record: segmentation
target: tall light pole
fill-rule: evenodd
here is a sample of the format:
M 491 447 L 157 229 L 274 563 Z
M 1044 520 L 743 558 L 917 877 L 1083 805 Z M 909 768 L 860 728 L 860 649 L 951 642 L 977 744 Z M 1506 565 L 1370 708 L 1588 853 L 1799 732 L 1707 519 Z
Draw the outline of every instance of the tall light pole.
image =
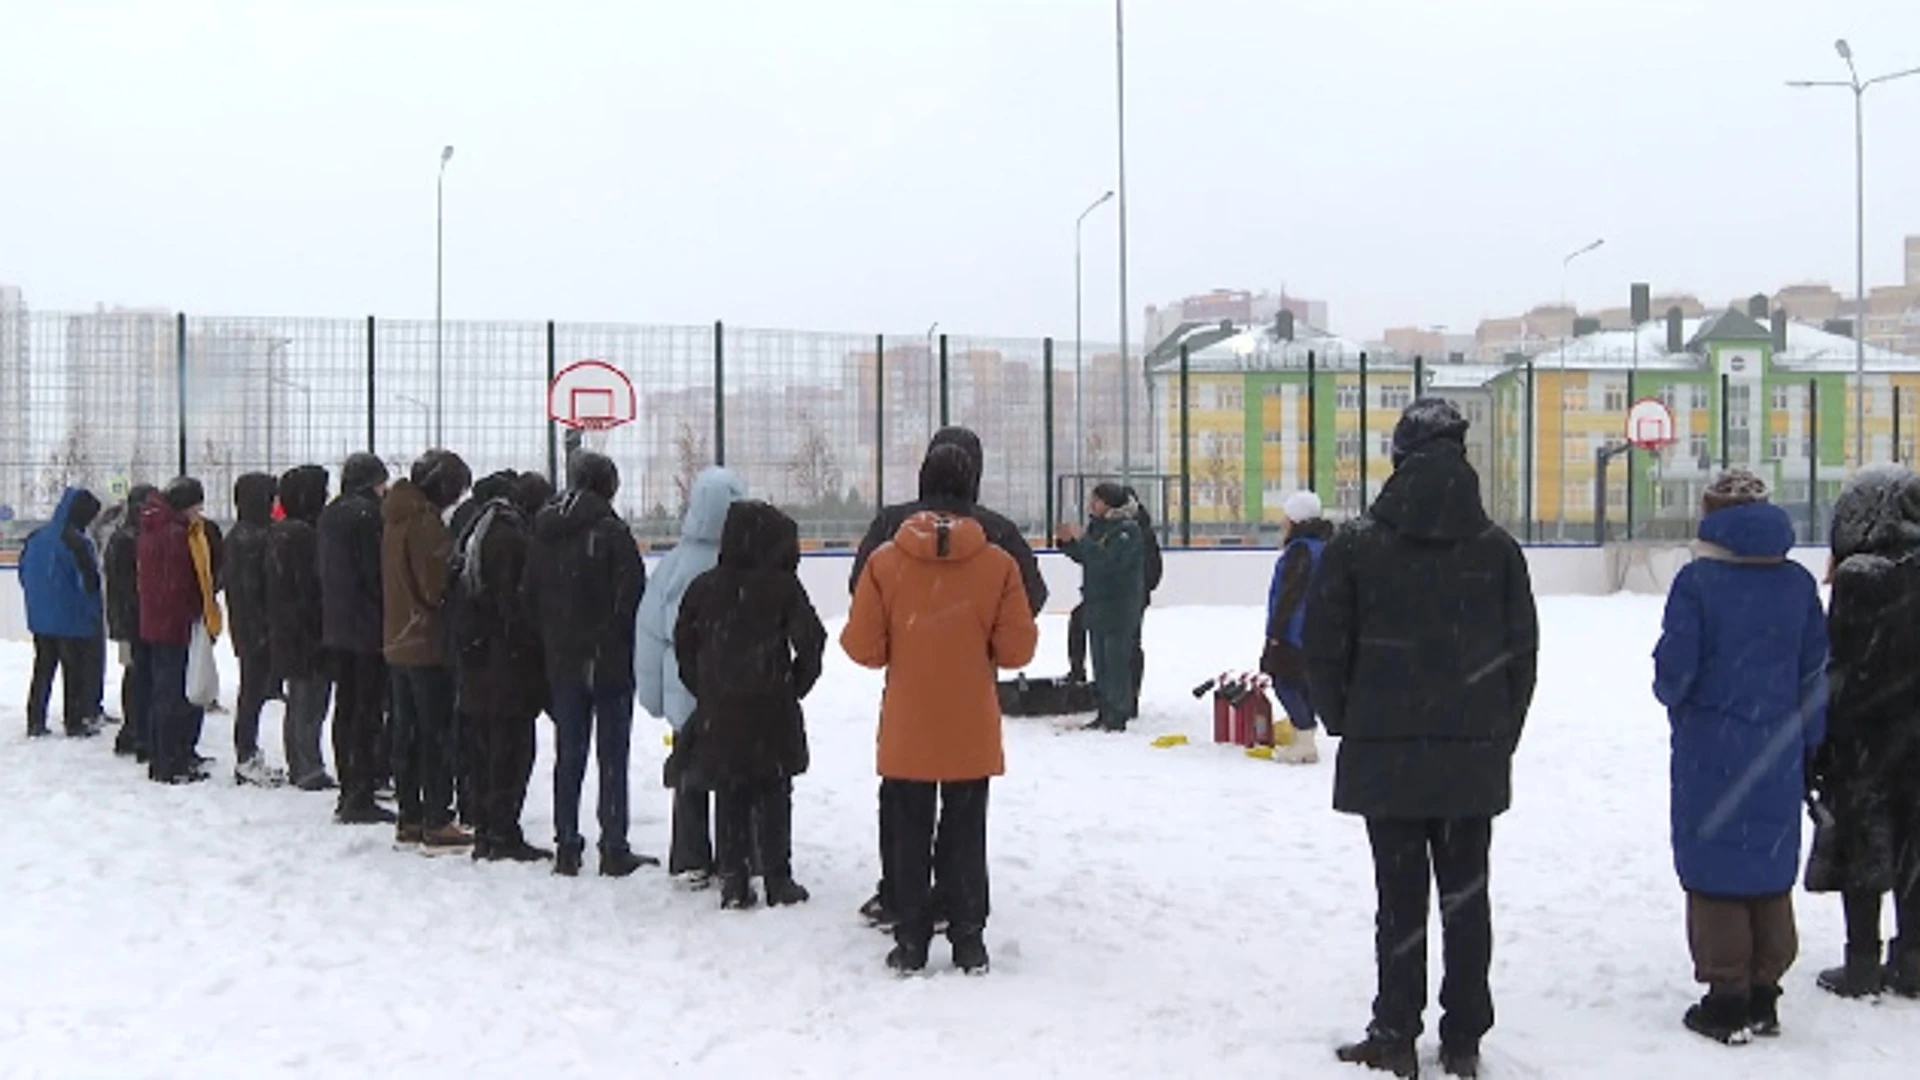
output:
M 1851 90 L 1855 99 L 1856 201 L 1856 304 L 1853 330 L 1856 348 L 1855 394 L 1855 466 L 1865 465 L 1865 341 L 1867 310 L 1864 274 L 1864 156 L 1863 103 L 1866 90 L 1875 85 L 1919 74 L 1920 67 L 1881 75 L 1864 81 L 1859 77 L 1848 42 L 1843 38 L 1835 42 L 1836 51 L 1849 68 L 1849 80 L 1791 80 L 1787 85 L 1796 88 L 1835 87 Z
M 935 334 L 939 325 L 937 320 L 930 324 L 926 336 L 927 341 L 929 382 L 928 395 L 928 418 L 930 435 L 938 429 L 937 413 L 937 400 L 939 377 L 935 347 Z
M 1131 485 L 1132 465 L 1130 455 L 1131 384 L 1132 372 L 1129 357 L 1129 327 L 1125 96 L 1125 66 L 1123 0 L 1115 0 L 1118 170 L 1117 185 L 1120 331 L 1121 415 L 1121 480 L 1124 485 Z
M 443 332 L 443 292 L 444 268 L 443 247 L 444 225 L 444 179 L 446 168 L 454 153 L 453 145 L 445 145 L 441 153 L 436 188 L 436 295 L 435 300 L 433 442 L 436 447 L 444 446 L 443 432 L 444 400 Z
M 1559 399 L 1559 411 L 1562 446 L 1560 452 L 1564 461 L 1567 421 L 1567 390 L 1564 377 L 1571 327 L 1571 320 L 1563 330 L 1560 347 L 1558 351 L 1560 376 Z M 1604 246 L 1604 238 L 1598 238 L 1563 257 L 1559 305 L 1563 317 L 1566 313 L 1568 271 L 1573 261 Z M 1564 534 L 1566 514 L 1563 502 L 1560 518 L 1561 530 Z
M 1084 486 L 1085 415 L 1083 381 L 1083 335 L 1082 324 L 1083 304 L 1082 281 L 1082 227 L 1087 217 L 1101 206 L 1115 198 L 1115 191 L 1109 190 L 1085 208 L 1076 220 L 1075 235 L 1075 447 L 1074 461 L 1077 485 Z

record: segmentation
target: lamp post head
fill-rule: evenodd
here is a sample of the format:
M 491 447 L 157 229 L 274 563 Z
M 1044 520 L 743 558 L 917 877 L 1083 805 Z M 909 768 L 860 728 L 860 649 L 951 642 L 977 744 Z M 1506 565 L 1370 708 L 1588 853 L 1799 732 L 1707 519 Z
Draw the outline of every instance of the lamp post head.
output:
M 454 147 L 451 145 L 444 146 L 440 156 L 440 162 L 443 167 L 450 161 L 454 153 Z
M 1108 190 L 1097 200 L 1096 205 L 1101 205 L 1115 198 L 1115 192 L 1112 190 Z
M 1842 38 L 1835 41 L 1835 49 L 1839 56 L 1844 60 L 1851 61 L 1853 57 L 1850 46 L 1846 39 Z

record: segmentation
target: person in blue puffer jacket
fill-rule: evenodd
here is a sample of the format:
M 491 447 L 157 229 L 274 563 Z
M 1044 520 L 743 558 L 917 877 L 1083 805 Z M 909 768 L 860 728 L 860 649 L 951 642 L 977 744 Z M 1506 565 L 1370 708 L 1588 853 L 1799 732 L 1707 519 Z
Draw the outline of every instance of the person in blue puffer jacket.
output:
M 682 598 L 692 581 L 718 564 L 721 538 L 730 505 L 747 497 L 746 484 L 726 468 L 713 467 L 703 470 L 692 482 L 680 542 L 658 563 L 636 614 L 634 670 L 637 702 L 650 714 L 668 721 L 675 733 L 675 746 L 668 765 L 668 781 L 674 792 L 668 873 L 688 876 L 698 884 L 708 883 L 714 870 L 710 792 L 681 768 L 687 758 L 685 751 L 697 735 L 684 731 L 695 707 L 695 698 L 682 680 L 672 640 Z
M 18 576 L 24 595 L 28 627 L 34 641 L 34 660 L 27 706 L 28 735 L 37 736 L 48 734 L 47 717 L 54 674 L 60 672 L 63 689 L 63 720 L 67 735 L 81 738 L 99 733 L 105 659 L 104 614 L 99 558 L 87 530 L 103 507 L 95 495 L 81 487 L 66 488 L 51 520 L 28 537 L 20 554 Z
M 1269 588 L 1266 640 L 1260 663 L 1261 671 L 1272 680 L 1275 694 L 1295 731 L 1294 741 L 1276 752 L 1277 759 L 1290 764 L 1317 764 L 1316 721 L 1307 674 L 1304 635 L 1307 599 L 1326 544 L 1333 536 L 1333 525 L 1323 517 L 1322 503 L 1314 492 L 1302 489 L 1285 498 L 1282 508 L 1289 524 Z
M 1709 987 L 1706 997 L 1683 1016 L 1689 1030 L 1724 1043 L 1744 1042 L 1751 1034 L 1777 1035 L 1780 980 L 1798 955 L 1791 893 L 1797 881 L 1808 764 L 1825 737 L 1828 635 L 1817 584 L 1808 570 L 1788 558 L 1795 532 L 1787 512 L 1769 502 L 1763 481 L 1742 469 L 1718 477 L 1703 495 L 1696 559 L 1678 572 L 1668 597 L 1655 663 L 1654 694 L 1669 711 L 1671 730 L 1671 838 L 1676 871 L 1687 896 L 1687 927 L 1697 981 Z

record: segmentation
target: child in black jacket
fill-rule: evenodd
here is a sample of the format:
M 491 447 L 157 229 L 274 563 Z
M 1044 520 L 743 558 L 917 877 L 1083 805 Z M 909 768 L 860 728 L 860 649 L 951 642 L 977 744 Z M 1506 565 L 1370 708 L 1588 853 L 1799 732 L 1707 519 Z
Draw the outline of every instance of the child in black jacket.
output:
M 716 859 L 721 880 L 723 908 L 742 909 L 758 903 L 747 873 L 756 806 L 760 813 L 758 842 L 769 905 L 799 904 L 809 893 L 794 881 L 791 868 L 791 778 L 806 771 L 809 761 L 801 701 L 819 678 L 827 635 L 797 574 L 799 555 L 797 523 L 764 501 L 741 501 L 729 507 L 717 566 L 694 580 L 682 600 L 673 633 L 679 670 L 695 695 L 696 706 L 684 732 L 686 768 L 715 795 Z

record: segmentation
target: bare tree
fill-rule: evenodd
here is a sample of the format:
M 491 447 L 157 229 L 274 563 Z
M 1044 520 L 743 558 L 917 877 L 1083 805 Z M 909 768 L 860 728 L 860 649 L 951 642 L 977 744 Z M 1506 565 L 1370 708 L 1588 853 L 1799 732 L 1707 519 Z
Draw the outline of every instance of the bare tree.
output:
M 73 428 L 49 460 L 49 470 L 43 477 L 40 487 L 40 499 L 50 504 L 56 504 L 66 488 L 77 483 L 84 483 L 90 476 L 93 466 L 91 445 L 86 428 Z
M 1213 504 L 1237 514 L 1239 509 L 1239 466 L 1226 454 L 1226 440 L 1223 436 L 1215 435 L 1207 441 L 1206 453 L 1201 462 L 1200 471 L 1202 477 L 1212 495 Z
M 678 516 L 684 516 L 688 507 L 691 489 L 694 480 L 710 461 L 710 454 L 705 434 L 694 430 L 689 421 L 681 420 L 673 441 L 676 463 L 674 485 L 678 501 Z
M 209 435 L 203 442 L 201 449 L 201 460 L 205 474 L 201 479 L 209 497 L 209 501 L 215 505 L 223 505 L 230 496 L 234 478 L 234 451 L 232 445 Z
M 832 447 L 822 426 L 811 413 L 802 413 L 797 447 L 786 468 L 800 500 L 807 506 L 819 506 L 837 498 L 841 488 L 841 473 Z

